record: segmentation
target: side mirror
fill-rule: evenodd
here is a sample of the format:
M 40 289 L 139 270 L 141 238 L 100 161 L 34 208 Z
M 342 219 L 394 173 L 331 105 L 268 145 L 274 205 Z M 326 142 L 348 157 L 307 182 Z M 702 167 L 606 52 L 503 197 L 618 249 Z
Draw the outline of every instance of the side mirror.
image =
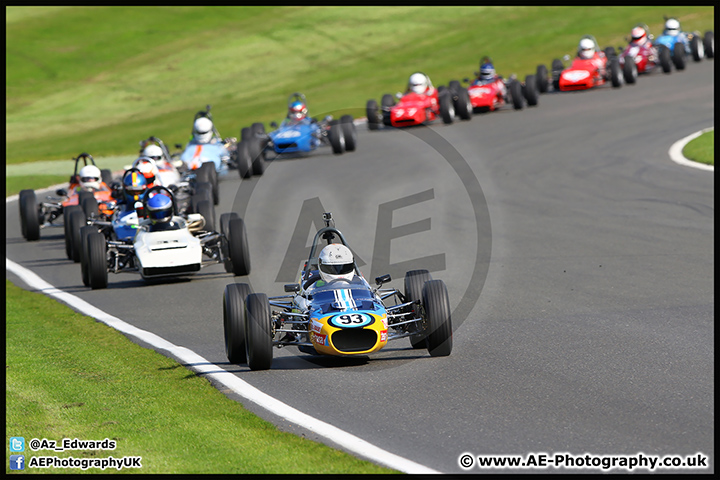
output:
M 375 278 L 375 281 L 378 286 L 380 286 L 391 281 L 391 277 L 389 274 L 385 274 Z
M 271 127 L 276 129 L 277 127 L 278 129 L 278 124 L 274 121 L 273 120 L 270 124 Z
M 65 189 L 61 188 L 55 191 L 56 195 L 66 197 L 68 192 Z
M 284 287 L 284 291 L 288 293 L 298 293 L 300 290 L 300 285 L 298 284 L 285 284 Z
M 563 56 L 563 61 L 567 62 L 568 61 L 570 60 L 570 55 L 567 54 Z
M 395 95 L 395 97 L 398 99 L 402 99 L 402 93 L 398 92 Z

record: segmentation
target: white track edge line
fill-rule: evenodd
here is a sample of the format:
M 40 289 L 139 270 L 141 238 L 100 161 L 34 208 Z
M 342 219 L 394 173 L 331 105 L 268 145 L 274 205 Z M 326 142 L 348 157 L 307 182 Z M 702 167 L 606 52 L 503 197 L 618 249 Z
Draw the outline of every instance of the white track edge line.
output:
M 672 161 L 681 165 L 714 172 L 714 165 L 709 165 L 689 160 L 682 153 L 685 146 L 691 141 L 705 133 L 714 130 L 714 127 L 709 127 L 687 136 L 675 142 L 669 149 L 668 153 Z
M 210 362 L 186 347 L 179 347 L 153 333 L 135 327 L 107 313 L 79 298 L 53 286 L 31 271 L 6 258 L 6 269 L 18 276 L 29 286 L 68 305 L 78 312 L 91 317 L 125 334 L 130 335 L 158 349 L 167 351 L 186 364 L 188 368 L 215 380 L 235 393 L 280 417 L 309 430 L 331 441 L 364 458 L 371 459 L 375 463 L 406 473 L 423 474 L 439 474 L 440 472 L 391 453 L 334 426 L 306 414 L 264 393 L 233 374 Z

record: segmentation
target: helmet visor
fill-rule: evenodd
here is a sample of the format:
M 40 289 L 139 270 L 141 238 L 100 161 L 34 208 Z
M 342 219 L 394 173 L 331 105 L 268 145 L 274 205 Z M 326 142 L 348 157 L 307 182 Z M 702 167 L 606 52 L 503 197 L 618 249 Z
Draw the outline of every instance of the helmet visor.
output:
M 80 180 L 83 183 L 98 182 L 99 180 L 99 178 L 95 177 L 81 177 Z
M 354 263 L 338 264 L 327 264 L 321 263 L 318 268 L 324 273 L 331 275 L 345 275 L 354 272 Z
M 149 210 L 148 215 L 149 218 L 154 221 L 158 221 L 162 222 L 167 221 L 172 217 L 172 210 L 170 207 L 169 209 L 155 210 L 147 209 Z

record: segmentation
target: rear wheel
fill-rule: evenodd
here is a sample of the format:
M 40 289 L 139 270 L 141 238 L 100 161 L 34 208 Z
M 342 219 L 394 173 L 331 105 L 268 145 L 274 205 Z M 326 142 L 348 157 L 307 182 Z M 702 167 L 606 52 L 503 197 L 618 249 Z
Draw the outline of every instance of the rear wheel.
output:
M 250 293 L 246 299 L 246 336 L 245 334 L 247 361 L 251 370 L 268 370 L 271 366 L 273 354 L 272 349 L 272 329 L 268 297 L 262 293 Z
M 328 133 L 329 138 L 332 149 L 334 154 L 342 154 L 345 150 L 345 138 L 343 132 L 342 127 L 337 120 L 330 121 L 330 129 Z
M 524 105 L 524 100 L 522 94 L 522 87 L 519 81 L 515 80 L 511 80 L 509 87 L 510 94 L 512 103 L 515 110 L 519 110 L 523 109 Z
M 237 213 L 233 212 L 220 214 L 220 231 L 221 235 L 220 246 L 221 253 L 225 270 L 228 273 L 233 273 L 232 267 L 232 263 L 230 259 L 229 242 L 229 222 L 234 218 L 240 218 Z
M 79 205 L 71 205 L 63 208 L 64 234 L 66 254 L 69 260 L 73 260 L 73 254 L 70 221 L 70 219 L 74 212 L 79 212 L 84 213 L 82 209 Z
M 451 92 L 447 90 L 439 93 L 439 101 L 440 115 L 442 119 L 444 124 L 452 124 L 454 120 L 455 114 L 455 109 L 453 103 L 452 96 Z
M 422 300 L 427 320 L 427 345 L 428 351 L 432 357 L 443 356 L 448 356 L 452 350 L 452 336 L 451 313 L 449 299 L 446 286 L 442 280 L 430 280 L 424 284 L 422 295 Z
M 623 75 L 625 83 L 630 84 L 635 84 L 638 76 L 637 66 L 634 60 L 629 57 L 625 57 L 625 61 L 623 67 Z
M 26 240 L 31 241 L 40 239 L 40 218 L 36 194 L 32 189 L 20 190 L 19 197 L 19 209 L 22 235 Z
M 248 148 L 248 143 L 245 141 L 241 141 L 237 144 L 236 155 L 238 170 L 238 172 L 241 178 L 250 178 L 253 172 L 252 169 L 252 160 L 249 153 Z
M 525 79 L 524 92 L 524 96 L 527 102 L 527 106 L 537 106 L 538 102 L 539 96 L 537 88 L 537 81 L 535 75 L 527 75 Z
M 102 169 L 101 172 L 101 178 L 102 182 L 109 186 L 112 182 L 112 171 L 109 169 Z
M 672 70 L 672 60 L 670 50 L 664 45 L 658 45 L 658 52 L 659 62 L 661 66 L 663 73 L 669 74 Z
M 89 280 L 88 267 L 88 243 L 87 239 L 90 234 L 97 232 L 97 228 L 91 225 L 86 225 L 81 228 L 80 233 L 81 257 L 80 264 L 81 262 L 81 269 L 82 281 L 85 286 L 90 286 Z
M 249 249 L 245 224 L 243 219 L 239 217 L 231 217 L 228 222 L 228 233 L 227 237 L 228 243 L 228 250 L 232 267 L 232 273 L 237 276 L 242 276 L 249 275 L 251 268 L 249 253 Z
M 202 201 L 206 200 L 212 203 L 212 188 L 210 182 L 200 182 L 195 184 L 194 193 L 190 200 L 190 211 L 193 213 L 199 213 L 198 208 L 198 204 Z
M 698 35 L 693 35 L 692 39 L 690 40 L 690 44 L 692 57 L 695 62 L 701 62 L 705 56 L 704 48 L 703 43 L 701 39 Z
M 214 225 L 215 223 L 215 215 L 214 208 L 211 202 L 203 200 L 197 203 L 197 212 L 203 217 L 205 221 L 204 230 L 209 232 L 215 231 Z
M 406 302 L 422 302 L 422 290 L 425 282 L 431 280 L 431 276 L 428 270 L 423 269 L 406 271 L 404 282 L 404 294 Z M 426 336 L 424 331 L 421 333 L 410 337 L 410 343 L 414 349 L 426 348 Z M 421 305 L 416 305 L 413 309 L 416 317 L 422 317 L 422 312 Z
M 551 66 L 553 86 L 554 90 L 559 91 L 559 82 L 560 76 L 563 70 L 564 70 L 564 66 L 563 62 L 559 59 L 553 59 Z
M 367 101 L 366 108 L 367 125 L 369 130 L 378 130 L 380 121 L 379 114 L 379 107 L 376 100 L 372 99 Z
M 357 134 L 352 115 L 348 115 L 341 116 L 340 123 L 342 127 L 345 143 L 345 151 L 353 151 L 356 149 L 357 139 Z
M 246 352 L 245 331 L 245 301 L 251 290 L 248 284 L 240 283 L 242 284 L 230 284 L 226 286 L 223 295 L 223 315 L 225 346 L 226 355 L 229 361 L 234 364 L 242 364 L 247 362 Z
M 88 282 L 91 289 L 102 289 L 107 287 L 108 283 L 107 258 L 107 250 L 105 237 L 102 233 L 94 232 L 87 236 L 87 253 Z
M 207 181 L 211 186 L 211 193 L 213 204 L 216 205 L 219 203 L 219 197 L 218 178 L 214 163 L 212 162 L 204 162 L 198 170 L 198 178 L 202 178 L 202 181 Z
M 86 197 L 81 200 L 81 207 L 84 213 L 87 218 L 91 218 L 99 215 L 99 205 L 96 199 L 92 196 L 90 197 Z
M 680 71 L 684 70 L 686 65 L 686 55 L 685 48 L 683 44 L 679 42 L 676 42 L 673 48 L 673 52 L 672 56 L 673 58 L 673 62 L 677 70 Z
M 72 211 L 68 221 L 68 231 L 70 248 L 72 255 L 72 260 L 76 263 L 80 262 L 82 253 L 81 246 L 81 229 L 87 225 L 85 213 L 80 210 Z
M 703 42 L 704 50 L 706 58 L 710 59 L 714 58 L 714 33 L 711 31 L 706 31 L 703 38 Z
M 538 93 L 547 93 L 549 86 L 548 72 L 547 67 L 543 64 L 537 66 L 536 75 L 537 87 Z

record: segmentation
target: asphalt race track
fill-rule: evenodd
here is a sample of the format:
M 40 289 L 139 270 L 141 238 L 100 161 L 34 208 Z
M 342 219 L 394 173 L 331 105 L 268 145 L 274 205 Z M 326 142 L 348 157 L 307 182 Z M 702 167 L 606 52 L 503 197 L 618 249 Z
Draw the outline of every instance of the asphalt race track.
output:
M 188 348 L 281 401 L 396 454 L 442 472 L 491 472 L 458 466 L 459 455 L 519 455 L 568 452 L 577 455 L 709 455 L 708 473 L 714 472 L 714 180 L 711 172 L 677 165 L 667 157 L 674 141 L 714 124 L 714 62 L 706 60 L 669 75 L 640 76 L 636 85 L 543 95 L 537 108 L 475 115 L 471 121 L 413 129 L 369 131 L 360 124 L 357 151 L 335 156 L 327 148 L 306 157 L 270 161 L 264 176 L 241 181 L 236 172 L 221 180 L 221 202 L 215 216 L 234 208 L 246 219 L 253 270 L 248 278 L 233 278 L 219 265 L 208 267 L 192 279 L 147 285 L 135 274 L 109 275 L 109 289 L 94 292 L 82 285 L 79 265 L 66 260 L 62 229 L 43 230 L 40 242 L 26 242 L 20 235 L 17 201 L 6 205 L 7 257 L 61 288 L 140 328 Z M 356 359 L 302 355 L 294 348 L 276 349 L 272 370 L 259 372 L 226 362 L 223 337 L 222 294 L 226 283 L 248 280 L 255 291 L 282 296 L 282 284 L 294 281 L 310 238 L 321 224 L 320 212 L 329 210 L 355 251 L 366 279 L 391 272 L 394 286 L 402 288 L 404 271 L 424 267 L 447 283 L 454 312 L 454 350 L 448 358 L 431 358 L 402 339 L 373 356 Z M 283 421 L 280 428 L 315 437 Z M 254 405 L 245 406 L 269 420 L 278 421 Z M 297 226 L 302 241 L 290 243 Z M 525 471 L 553 473 L 553 468 Z M 354 116 L 364 116 L 364 104 Z

